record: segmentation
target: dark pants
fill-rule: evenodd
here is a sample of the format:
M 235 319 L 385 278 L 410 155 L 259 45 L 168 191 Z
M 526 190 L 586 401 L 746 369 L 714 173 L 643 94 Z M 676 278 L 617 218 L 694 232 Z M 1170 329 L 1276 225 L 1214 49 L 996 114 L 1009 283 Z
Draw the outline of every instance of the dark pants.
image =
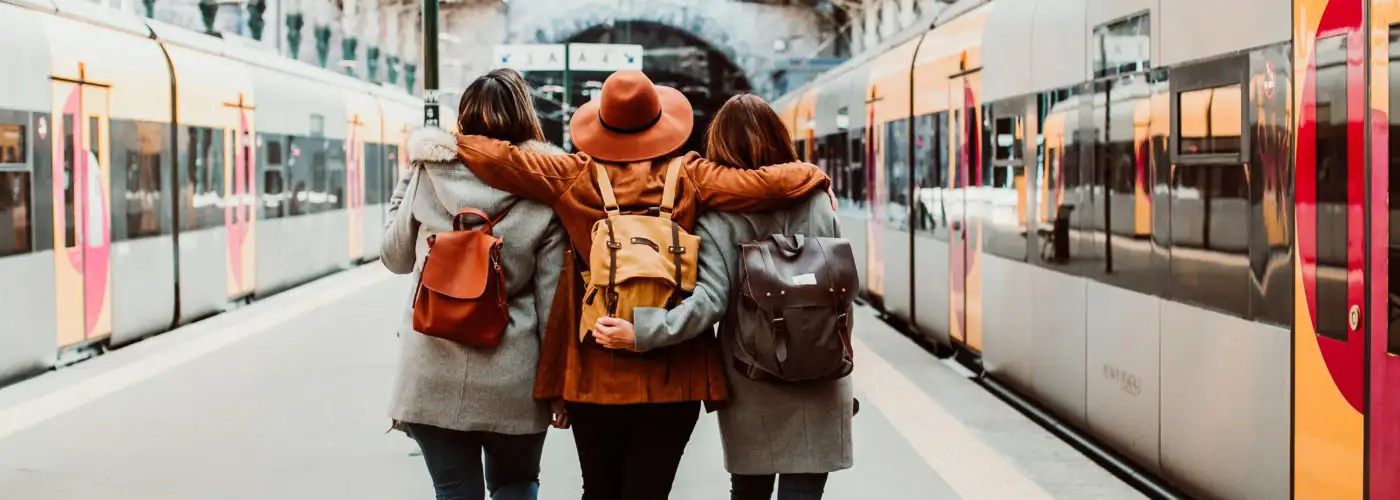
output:
M 816 474 L 747 475 L 731 474 L 731 500 L 771 500 L 776 477 L 778 485 L 778 500 L 821 500 L 828 475 L 824 473 Z
M 700 402 L 662 404 L 600 405 L 569 403 L 568 409 L 583 475 L 583 500 L 666 500 L 669 496 L 680 461 L 699 416 Z
M 493 500 L 536 500 L 538 491 L 541 455 L 546 434 L 510 435 L 485 432 L 466 432 L 410 423 L 408 433 L 419 445 L 435 487 L 437 500 L 485 500 L 487 490 Z M 485 455 L 484 474 L 483 469 L 483 451 Z

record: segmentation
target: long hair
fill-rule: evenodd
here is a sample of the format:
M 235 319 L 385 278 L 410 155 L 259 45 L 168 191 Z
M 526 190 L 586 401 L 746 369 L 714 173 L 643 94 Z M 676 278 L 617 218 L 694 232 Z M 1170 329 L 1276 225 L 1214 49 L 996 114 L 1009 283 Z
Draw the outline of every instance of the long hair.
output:
M 479 135 L 514 143 L 530 140 L 544 141 L 544 135 L 537 117 L 528 83 L 516 70 L 502 68 L 491 71 L 475 80 L 463 93 L 458 105 L 458 128 L 462 135 Z
M 715 115 L 707 131 L 706 157 L 711 160 L 733 168 L 754 169 L 769 165 L 796 162 L 797 158 L 789 132 L 778 115 L 766 101 L 752 94 L 740 94 L 729 99 Z

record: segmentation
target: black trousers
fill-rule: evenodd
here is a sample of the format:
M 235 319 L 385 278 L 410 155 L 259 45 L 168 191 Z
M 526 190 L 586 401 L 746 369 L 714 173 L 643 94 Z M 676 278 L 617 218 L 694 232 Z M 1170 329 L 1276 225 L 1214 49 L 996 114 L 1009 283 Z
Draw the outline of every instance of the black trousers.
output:
M 731 474 L 731 500 L 772 500 L 775 478 L 778 485 L 778 500 L 821 500 L 828 475 L 824 473 L 816 474 L 745 475 Z
M 583 476 L 583 500 L 667 500 L 682 456 L 699 417 L 700 402 L 676 403 L 623 405 L 601 405 L 569 403 L 568 409 Z

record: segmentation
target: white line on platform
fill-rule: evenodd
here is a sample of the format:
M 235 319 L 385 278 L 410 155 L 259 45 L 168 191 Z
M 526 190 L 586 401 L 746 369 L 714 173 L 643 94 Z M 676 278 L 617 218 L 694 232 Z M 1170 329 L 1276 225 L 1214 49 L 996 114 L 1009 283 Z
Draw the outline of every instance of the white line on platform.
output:
M 70 411 L 245 339 L 270 330 L 382 281 L 391 275 L 383 272 L 367 272 L 362 275 L 350 276 L 351 280 L 284 304 L 277 304 L 265 312 L 213 331 L 199 332 L 200 337 L 117 368 L 9 408 L 0 412 L 0 440 Z M 251 311 L 243 311 L 229 314 L 246 314 Z
M 1025 500 L 1048 499 L 1053 498 L 1003 456 L 974 435 L 972 431 L 859 339 L 853 341 L 858 361 L 855 382 L 858 387 L 927 463 L 963 500 Z

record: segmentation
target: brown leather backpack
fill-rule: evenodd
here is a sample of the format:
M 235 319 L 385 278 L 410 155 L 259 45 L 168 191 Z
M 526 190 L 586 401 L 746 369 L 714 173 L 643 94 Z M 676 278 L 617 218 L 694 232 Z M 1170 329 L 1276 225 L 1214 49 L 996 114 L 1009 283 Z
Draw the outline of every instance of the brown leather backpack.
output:
M 854 367 L 851 343 L 853 305 L 858 281 L 853 255 L 848 240 L 836 238 L 775 235 L 768 238 L 740 245 L 739 305 L 731 310 L 735 337 L 733 359 L 737 371 L 751 379 L 790 382 L 833 380 L 848 376 Z
M 429 253 L 425 258 L 413 309 L 413 325 L 416 332 L 476 347 L 493 347 L 498 345 L 509 322 L 509 314 L 504 272 L 500 262 L 500 249 L 504 240 L 491 234 L 493 226 L 505 213 L 500 214 L 494 222 L 484 212 L 474 209 L 463 209 L 453 217 L 453 231 L 435 234 L 428 238 Z M 465 230 L 467 216 L 474 216 L 484 221 L 481 229 Z
M 625 215 L 621 213 L 605 167 L 597 164 L 598 183 L 605 205 L 606 217 L 593 225 L 589 272 L 583 273 L 586 286 L 579 329 L 580 340 L 586 339 L 599 316 L 609 316 L 631 321 L 633 307 L 669 307 L 685 293 L 693 292 L 697 281 L 699 237 L 686 232 L 672 216 L 682 158 L 676 158 L 668 163 L 661 206 L 656 211 L 657 215 Z

